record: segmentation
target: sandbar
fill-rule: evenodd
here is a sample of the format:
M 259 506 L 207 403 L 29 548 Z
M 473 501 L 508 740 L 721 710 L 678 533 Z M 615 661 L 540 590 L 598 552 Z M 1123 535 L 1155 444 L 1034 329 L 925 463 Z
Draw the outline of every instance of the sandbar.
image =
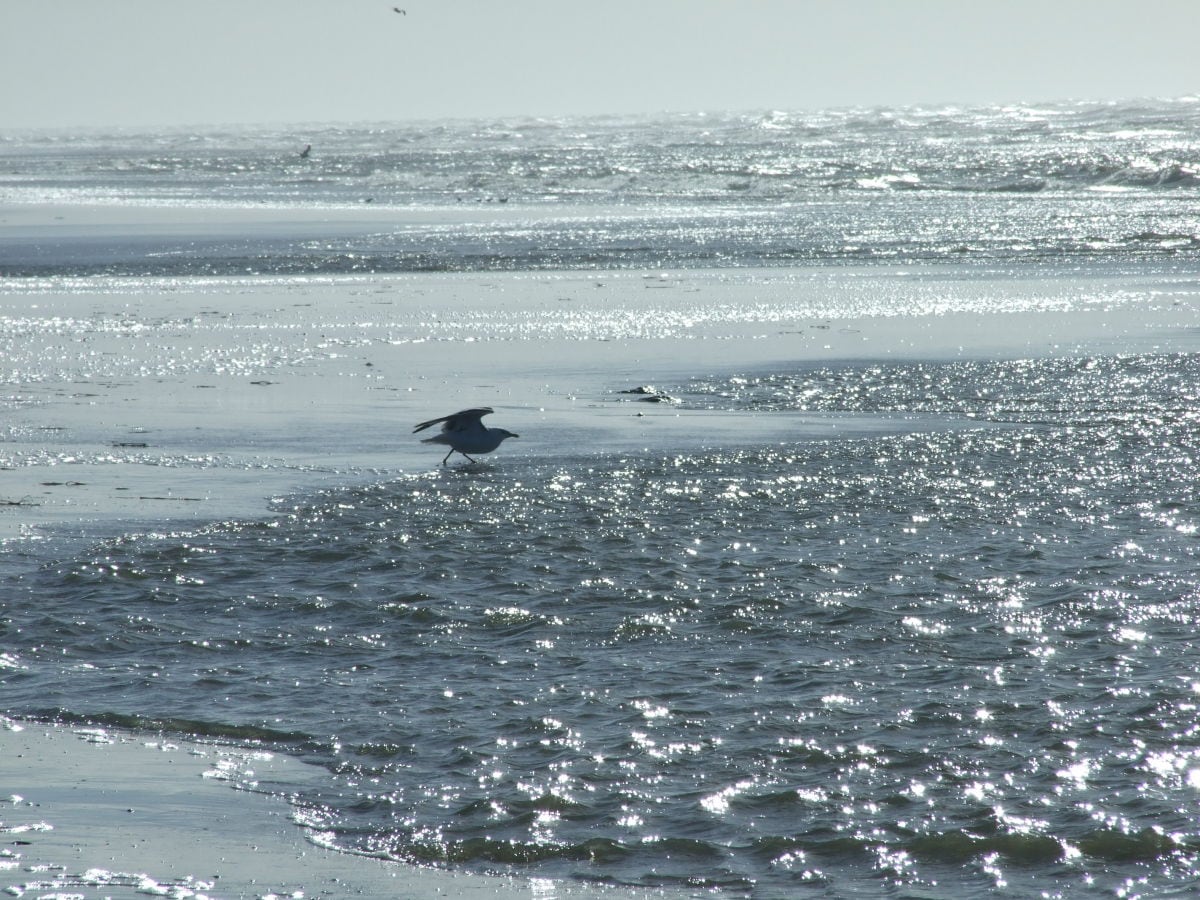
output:
M 412 424 L 459 409 L 487 405 L 497 410 L 490 423 L 522 434 L 487 461 L 534 457 L 573 466 L 592 453 L 663 453 L 746 447 L 969 424 L 900 417 L 695 409 L 676 403 L 651 404 L 624 391 L 650 384 L 671 392 L 690 378 L 923 360 L 1008 359 L 1089 353 L 1192 352 L 1200 345 L 1200 287 L 1184 276 L 1012 278 L 882 269 L 850 270 L 424 274 L 302 279 L 83 280 L 59 285 L 0 281 L 0 409 L 0 541 L 73 533 L 82 536 L 265 515 L 292 496 L 326 488 L 438 473 L 441 454 L 411 435 Z
M 304 898 L 535 898 L 539 900 L 640 900 L 686 896 L 679 892 L 442 871 L 327 849 L 295 822 L 294 809 L 269 791 L 273 779 L 304 779 L 303 763 L 286 756 L 249 748 L 181 741 L 163 736 L 134 735 L 110 728 L 77 727 L 0 719 L 0 888 L 7 896 L 69 898 L 73 900 L 135 900 L 149 896 L 220 900 Z

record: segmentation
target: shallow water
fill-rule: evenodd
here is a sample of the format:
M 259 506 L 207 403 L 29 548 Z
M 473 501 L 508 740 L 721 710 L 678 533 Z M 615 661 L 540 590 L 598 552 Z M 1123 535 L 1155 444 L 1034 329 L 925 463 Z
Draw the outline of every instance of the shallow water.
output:
M 328 771 L 326 783 L 297 797 L 305 820 L 335 845 L 408 859 L 488 867 L 536 864 L 540 871 L 631 883 L 711 886 L 775 897 L 809 885 L 841 896 L 884 885 L 973 896 L 990 890 L 1118 890 L 1141 881 L 1182 887 L 1196 876 L 1200 742 L 1195 729 L 1197 462 L 1194 357 L 1179 356 L 873 367 L 680 384 L 690 402 L 774 410 L 806 405 L 814 380 L 829 406 L 967 414 L 995 425 L 742 451 L 542 459 L 392 478 L 361 489 L 328 491 L 261 521 L 223 522 L 189 532 L 130 534 L 6 580 L 6 700 L 12 709 L 274 742 Z M 992 399 L 999 389 L 1023 400 L 1015 411 Z

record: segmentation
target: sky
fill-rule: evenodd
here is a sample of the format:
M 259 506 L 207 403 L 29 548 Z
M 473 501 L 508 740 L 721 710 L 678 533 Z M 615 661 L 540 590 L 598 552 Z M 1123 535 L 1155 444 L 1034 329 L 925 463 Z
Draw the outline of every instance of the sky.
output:
M 1195 0 L 600 0 L 7 0 L 0 0 L 0 132 L 26 129 L 353 122 L 703 111 L 811 110 L 847 106 L 966 105 L 1195 96 L 1200 93 L 1200 3 Z

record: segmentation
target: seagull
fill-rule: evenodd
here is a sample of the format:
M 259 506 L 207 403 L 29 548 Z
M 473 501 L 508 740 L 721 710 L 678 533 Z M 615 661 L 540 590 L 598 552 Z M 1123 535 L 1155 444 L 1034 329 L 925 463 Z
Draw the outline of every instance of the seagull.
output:
M 498 428 L 487 428 L 481 422 L 483 416 L 493 413 L 493 409 L 484 407 L 467 409 L 450 415 L 420 423 L 414 429 L 414 434 L 438 423 L 443 423 L 441 433 L 422 441 L 426 443 L 446 444 L 451 448 L 441 463 L 445 466 L 453 452 L 459 452 L 469 460 L 475 462 L 470 453 L 482 454 L 492 452 L 507 438 L 518 438 L 517 434 Z

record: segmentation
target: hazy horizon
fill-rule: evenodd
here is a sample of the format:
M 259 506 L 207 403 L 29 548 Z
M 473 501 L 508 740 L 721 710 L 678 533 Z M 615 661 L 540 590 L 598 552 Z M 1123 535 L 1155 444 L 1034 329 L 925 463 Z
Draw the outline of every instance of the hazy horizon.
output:
M 850 4 L 756 0 L 735 5 L 717 0 L 612 0 L 602 5 L 566 5 L 549 0 L 402 2 L 368 0 L 339 6 L 318 0 L 262 0 L 250 6 L 227 0 L 185 5 L 143 0 L 6 0 L 0 8 L 0 79 L 19 88 L 0 94 L 0 130 L 128 128 L 376 122 L 846 108 L 976 106 L 1193 97 L 1199 89 L 1190 41 L 1200 10 L 1185 0 L 1151 0 L 1135 7 L 1107 0 L 1097 2 L 1016 0 L 999 7 L 921 0 L 900 4 L 871 0 Z

